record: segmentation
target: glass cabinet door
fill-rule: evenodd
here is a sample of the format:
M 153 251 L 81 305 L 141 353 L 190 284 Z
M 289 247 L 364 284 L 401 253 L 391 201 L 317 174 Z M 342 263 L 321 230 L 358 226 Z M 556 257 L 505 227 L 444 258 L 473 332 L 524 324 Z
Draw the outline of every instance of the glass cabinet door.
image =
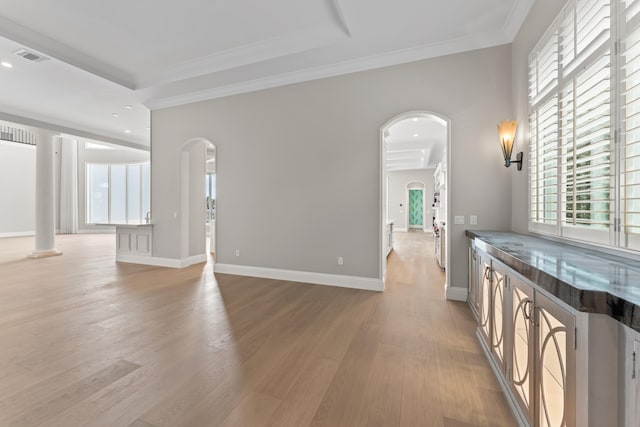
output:
M 540 293 L 536 293 L 535 323 L 539 326 L 536 341 L 536 350 L 538 371 L 536 376 L 537 382 L 537 394 L 536 425 L 543 427 L 575 427 L 575 351 L 574 347 L 575 333 L 575 320 L 574 316 Z
M 492 265 L 491 302 L 492 306 L 491 315 L 491 349 L 493 354 L 500 366 L 504 369 L 505 363 L 504 359 L 505 343 L 504 304 L 505 298 L 506 278 L 505 269 L 499 264 L 494 261 Z
M 491 303 L 491 263 L 488 257 L 478 255 L 480 263 L 480 272 L 481 276 L 479 281 L 480 287 L 479 291 L 480 295 L 480 329 L 485 340 L 488 344 L 491 331 L 490 315 Z
M 510 359 L 510 372 L 509 383 L 523 411 L 527 416 L 531 425 L 534 415 L 533 409 L 534 389 L 534 347 L 535 327 L 533 319 L 534 307 L 534 291 L 532 287 L 516 277 L 510 275 L 509 283 L 510 301 L 511 309 L 509 314 L 510 318 L 510 354 L 506 356 Z

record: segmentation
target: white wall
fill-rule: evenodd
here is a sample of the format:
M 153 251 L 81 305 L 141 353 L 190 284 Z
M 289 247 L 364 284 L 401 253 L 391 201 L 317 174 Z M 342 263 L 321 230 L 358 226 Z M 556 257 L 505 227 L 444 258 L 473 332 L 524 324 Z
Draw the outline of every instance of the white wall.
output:
M 35 225 L 35 192 L 36 150 L 35 146 L 5 141 L 0 141 L 0 195 L 2 202 L 0 206 L 0 236 L 29 235 L 34 233 Z
M 394 229 L 407 229 L 407 215 L 408 211 L 407 188 L 407 184 L 418 181 L 425 185 L 424 199 L 425 198 L 425 207 L 424 224 L 427 230 L 431 230 L 433 211 L 432 207 L 434 192 L 434 169 L 421 169 L 419 170 L 396 171 L 388 172 L 388 196 L 387 200 L 388 206 L 388 218 L 394 221 Z
M 513 116 L 518 122 L 517 138 L 513 153 L 521 151 L 525 152 L 522 172 L 513 172 L 512 191 L 512 215 L 511 228 L 515 231 L 524 233 L 528 232 L 528 187 L 529 147 L 528 96 L 528 57 L 540 38 L 546 31 L 565 4 L 567 0 L 537 0 L 533 5 L 526 19 L 512 44 L 512 87 L 514 111 Z M 509 169 L 515 169 L 514 165 Z
M 381 233 L 380 222 L 380 127 L 399 114 L 414 110 L 432 111 L 451 119 L 451 196 L 448 215 L 478 215 L 481 226 L 490 229 L 509 229 L 511 221 L 510 181 L 513 171 L 503 168 L 495 124 L 511 116 L 511 46 L 497 47 L 218 99 L 152 111 L 152 207 L 154 226 L 154 256 L 178 259 L 180 255 L 180 218 L 179 151 L 182 144 L 194 137 L 204 137 L 217 145 L 217 261 L 221 263 L 377 278 L 380 273 Z M 467 226 L 449 225 L 452 242 L 451 286 L 467 287 L 467 241 L 464 233 Z M 344 256 L 344 266 L 337 266 L 337 256 Z M 235 257 L 235 249 L 241 249 L 241 257 Z

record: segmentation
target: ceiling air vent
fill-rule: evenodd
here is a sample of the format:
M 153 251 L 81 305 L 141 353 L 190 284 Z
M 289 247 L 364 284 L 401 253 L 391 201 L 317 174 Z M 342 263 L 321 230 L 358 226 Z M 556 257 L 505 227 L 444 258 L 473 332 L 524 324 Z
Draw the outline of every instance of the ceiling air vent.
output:
M 43 55 L 24 49 L 19 49 L 14 52 L 17 55 L 34 62 L 40 62 L 48 60 L 49 58 Z

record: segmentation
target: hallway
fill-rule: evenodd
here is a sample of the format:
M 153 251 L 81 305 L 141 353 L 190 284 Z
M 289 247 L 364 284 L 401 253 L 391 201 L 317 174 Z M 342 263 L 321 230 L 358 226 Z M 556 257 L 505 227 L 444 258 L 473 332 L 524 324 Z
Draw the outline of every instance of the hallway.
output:
M 474 335 L 474 322 L 466 304 L 444 301 L 443 274 L 430 257 L 433 251 L 432 236 L 420 233 L 398 233 L 396 249 L 389 257 L 388 290 L 382 293 L 218 274 L 214 277 L 210 265 L 203 264 L 180 270 L 113 263 L 113 235 L 57 236 L 63 256 L 35 261 L 22 258 L 31 238 L 0 239 L 1 268 L 0 295 L 0 425 L 7 426 L 287 426 L 511 426 L 516 425 Z

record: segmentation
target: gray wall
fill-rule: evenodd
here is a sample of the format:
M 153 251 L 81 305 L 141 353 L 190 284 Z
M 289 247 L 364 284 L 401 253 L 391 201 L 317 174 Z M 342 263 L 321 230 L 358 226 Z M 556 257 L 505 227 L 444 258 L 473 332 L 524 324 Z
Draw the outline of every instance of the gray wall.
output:
M 427 110 L 446 116 L 451 120 L 451 179 L 450 216 L 476 214 L 487 229 L 509 229 L 511 221 L 510 181 L 513 171 L 502 166 L 496 128 L 498 121 L 511 117 L 511 45 L 497 47 L 202 102 L 152 112 L 152 207 L 154 227 L 154 256 L 178 259 L 180 254 L 180 146 L 192 137 L 207 138 L 217 145 L 217 261 L 223 263 L 379 278 L 380 266 L 380 127 L 395 115 L 414 110 Z M 467 287 L 467 257 L 465 225 L 449 226 L 452 243 L 452 263 L 450 285 Z M 337 266 L 337 256 L 344 256 L 344 266 Z M 241 257 L 235 257 L 235 249 L 240 249 Z
M 523 172 L 513 174 L 512 189 L 512 230 L 524 233 L 528 232 L 528 183 L 529 151 L 528 92 L 528 56 L 541 37 L 549 27 L 562 8 L 566 4 L 566 0 L 537 0 L 533 5 L 525 21 L 512 44 L 512 73 L 514 117 L 518 122 L 517 140 L 514 153 L 521 151 L 525 152 Z
M 424 195 L 426 203 L 425 216 L 425 225 L 428 230 L 431 229 L 433 213 L 434 179 L 434 169 L 423 169 L 419 170 L 395 171 L 387 173 L 388 181 L 388 196 L 387 200 L 388 208 L 388 219 L 394 220 L 394 229 L 407 229 L 407 223 L 408 202 L 407 198 L 407 185 L 411 182 L 418 181 L 425 184 L 425 190 Z

